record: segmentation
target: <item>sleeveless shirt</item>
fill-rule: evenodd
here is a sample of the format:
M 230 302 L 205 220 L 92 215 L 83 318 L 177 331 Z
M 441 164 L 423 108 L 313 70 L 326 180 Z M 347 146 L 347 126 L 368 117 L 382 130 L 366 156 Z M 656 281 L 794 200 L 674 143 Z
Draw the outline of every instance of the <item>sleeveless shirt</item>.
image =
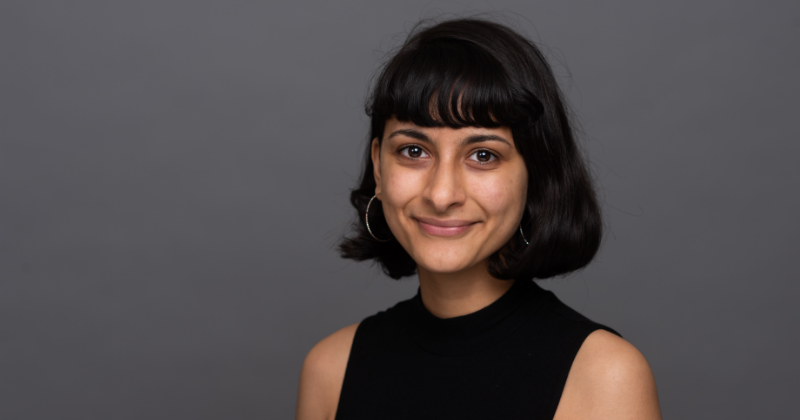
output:
M 492 419 L 513 420 L 553 419 L 572 363 L 585 338 L 596 329 L 604 329 L 618 335 L 615 331 L 591 321 L 565 305 L 552 293 L 541 288 L 532 281 L 517 280 L 507 292 L 487 307 L 467 315 L 444 319 L 434 316 L 423 305 L 419 290 L 415 296 L 363 320 L 356 330 L 347 364 L 335 420 L 395 420 Z

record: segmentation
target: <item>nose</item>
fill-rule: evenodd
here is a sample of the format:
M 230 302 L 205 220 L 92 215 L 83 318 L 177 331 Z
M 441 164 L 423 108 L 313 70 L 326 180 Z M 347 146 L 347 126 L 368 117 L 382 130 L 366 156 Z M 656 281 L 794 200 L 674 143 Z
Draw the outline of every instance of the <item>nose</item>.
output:
M 466 196 L 462 182 L 462 177 L 458 170 L 456 163 L 448 160 L 442 160 L 433 168 L 428 177 L 426 186 L 423 192 L 423 199 L 438 213 L 444 213 L 453 208 L 463 204 Z

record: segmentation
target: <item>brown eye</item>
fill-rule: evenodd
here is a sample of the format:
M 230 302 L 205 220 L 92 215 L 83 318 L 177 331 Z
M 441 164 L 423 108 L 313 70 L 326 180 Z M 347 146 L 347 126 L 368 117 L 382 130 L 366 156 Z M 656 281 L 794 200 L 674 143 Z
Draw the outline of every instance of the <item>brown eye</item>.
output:
M 421 147 L 411 145 L 413 146 L 409 146 L 402 148 L 400 153 L 408 157 L 416 159 L 417 158 L 426 157 L 427 155 Z
M 488 150 L 479 150 L 474 153 L 471 156 L 472 159 L 482 164 L 491 162 L 496 159 L 496 156 Z

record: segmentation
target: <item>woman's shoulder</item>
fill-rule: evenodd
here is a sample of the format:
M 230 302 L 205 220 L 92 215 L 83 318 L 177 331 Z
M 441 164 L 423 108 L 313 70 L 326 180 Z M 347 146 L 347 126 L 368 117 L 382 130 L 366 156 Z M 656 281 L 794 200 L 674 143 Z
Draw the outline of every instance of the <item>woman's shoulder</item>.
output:
M 654 378 L 650 366 L 639 350 L 621 337 L 605 330 L 600 329 L 590 333 L 581 346 L 572 364 L 556 413 L 555 420 L 578 418 L 609 419 L 661 419 Z
M 381 339 L 377 336 L 381 333 L 391 334 L 402 321 L 414 298 L 399 302 L 392 307 L 367 317 L 360 322 L 343 328 L 324 338 L 311 349 L 305 358 L 301 372 L 298 398 L 297 415 L 297 420 L 313 420 L 334 419 L 351 351 L 357 332 L 362 339 Z
M 359 323 L 356 323 L 345 327 L 331 334 L 320 341 L 310 350 L 304 362 L 304 370 L 306 366 L 315 370 L 323 370 L 329 373 L 331 367 L 342 368 L 342 375 L 347 362 L 351 346 Z
M 314 420 L 333 419 L 338 401 L 353 340 L 359 325 L 358 323 L 340 329 L 317 343 L 309 352 L 304 361 L 300 377 L 300 381 L 297 410 L 297 420 Z

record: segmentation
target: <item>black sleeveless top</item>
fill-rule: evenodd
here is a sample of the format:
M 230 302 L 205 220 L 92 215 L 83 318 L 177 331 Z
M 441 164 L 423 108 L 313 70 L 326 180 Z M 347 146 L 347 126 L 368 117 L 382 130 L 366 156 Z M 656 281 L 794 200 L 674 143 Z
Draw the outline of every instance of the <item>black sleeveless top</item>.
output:
M 436 318 L 424 307 L 419 292 L 412 298 L 363 320 L 355 333 L 336 414 L 335 420 L 363 420 L 523 419 L 528 420 L 553 418 L 572 363 L 585 338 L 596 329 L 613 330 L 589 320 L 565 305 L 551 292 L 543 290 L 533 282 L 517 280 L 503 296 L 485 308 L 467 315 L 445 319 Z

